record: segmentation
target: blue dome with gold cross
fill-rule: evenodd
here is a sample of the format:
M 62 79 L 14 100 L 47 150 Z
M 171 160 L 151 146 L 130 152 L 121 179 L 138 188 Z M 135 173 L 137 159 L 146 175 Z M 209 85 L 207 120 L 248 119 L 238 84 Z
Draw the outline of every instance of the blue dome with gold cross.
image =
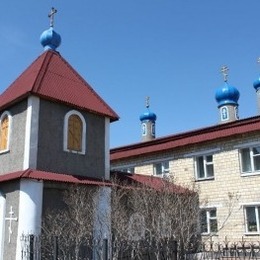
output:
M 229 85 L 226 81 L 225 84 L 221 87 L 217 89 L 215 94 L 215 98 L 218 103 L 218 107 L 231 104 L 233 105 L 237 105 L 238 103 L 237 104 L 240 94 L 236 87 Z
M 42 33 L 40 37 L 40 41 L 45 50 L 55 50 L 60 46 L 61 42 L 61 36 L 56 32 L 55 32 L 53 28 L 54 24 L 54 16 L 57 12 L 57 11 L 53 6 L 51 10 L 51 11 L 48 15 L 48 16 L 50 19 L 50 28 L 46 30 Z
M 150 104 L 149 103 L 150 98 L 148 97 L 146 97 L 146 106 L 147 110 L 143 113 L 140 116 L 140 121 L 156 121 L 157 116 L 156 115 L 156 114 L 150 111 L 149 108 Z
M 155 113 L 151 112 L 148 108 L 147 111 L 146 111 L 140 115 L 140 121 L 144 121 L 148 120 L 151 121 L 155 121 L 157 117 Z
M 227 66 L 223 66 L 221 69 L 221 73 L 223 74 L 224 80 L 224 85 L 217 89 L 215 93 L 215 98 L 218 103 L 218 107 L 220 107 L 224 105 L 238 105 L 238 101 L 240 94 L 236 87 L 232 86 L 227 83 L 227 79 L 228 73 L 229 68 Z
M 46 30 L 42 33 L 40 37 L 40 41 L 45 50 L 50 50 L 48 49 L 55 50 L 60 46 L 61 42 L 61 37 L 58 33 L 54 31 L 53 27 L 50 27 L 50 28 Z

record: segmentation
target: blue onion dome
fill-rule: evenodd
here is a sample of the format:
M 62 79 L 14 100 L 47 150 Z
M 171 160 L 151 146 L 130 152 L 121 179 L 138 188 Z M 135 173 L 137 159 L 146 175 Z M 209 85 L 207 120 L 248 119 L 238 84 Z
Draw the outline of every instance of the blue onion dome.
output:
M 50 28 L 46 30 L 42 33 L 40 37 L 40 41 L 45 50 L 55 50 L 60 46 L 61 42 L 61 37 L 58 33 L 54 31 L 53 27 L 50 27 Z
M 231 86 L 225 81 L 225 85 L 217 89 L 215 94 L 215 98 L 218 103 L 218 107 L 225 105 L 238 105 L 238 101 L 240 94 L 239 92 L 235 87 Z
M 145 121 L 147 120 L 152 121 L 156 121 L 157 116 L 156 115 L 156 114 L 150 111 L 149 110 L 148 108 L 147 111 L 146 111 L 142 114 L 140 116 L 140 121 Z
M 256 91 L 258 91 L 260 87 L 260 76 L 258 79 L 254 81 L 253 85 Z

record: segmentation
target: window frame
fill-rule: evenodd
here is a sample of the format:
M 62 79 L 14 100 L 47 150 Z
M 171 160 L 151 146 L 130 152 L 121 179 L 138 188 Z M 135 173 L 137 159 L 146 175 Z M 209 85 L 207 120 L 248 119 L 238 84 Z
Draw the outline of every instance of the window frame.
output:
M 1 150 L 0 148 L 0 154 L 5 153 L 10 151 L 10 140 L 11 136 L 12 122 L 12 117 L 10 112 L 8 111 L 4 111 L 6 112 L 3 112 L 0 118 L 0 140 L 1 138 L 1 134 L 2 136 L 1 130 L 2 122 L 5 117 L 9 118 L 8 119 L 8 128 L 7 139 L 6 148 Z
M 64 118 L 64 125 L 63 144 L 63 150 L 66 152 L 80 154 L 84 155 L 86 152 L 86 123 L 85 119 L 82 114 L 78 111 L 74 110 L 72 110 L 67 113 L 66 114 Z M 69 122 L 69 118 L 74 115 L 78 116 L 81 120 L 82 124 L 81 149 L 82 147 L 81 151 L 70 149 L 68 147 L 68 138 Z
M 260 233 L 260 204 L 257 203 L 255 204 L 256 203 L 252 204 L 243 205 L 244 220 L 245 226 L 245 234 L 248 235 L 259 235 Z M 251 208 L 254 208 L 254 211 L 255 215 L 254 215 L 256 222 L 256 231 L 250 231 L 249 228 L 248 218 L 247 209 Z
M 170 164 L 169 160 L 163 160 L 165 161 L 161 161 L 153 163 L 153 175 L 159 177 L 168 176 L 170 172 Z M 160 173 L 157 172 L 157 166 L 160 166 Z M 168 163 L 168 167 L 167 165 Z
M 208 180 L 213 180 L 215 179 L 214 164 L 214 158 L 213 154 L 205 154 L 203 155 L 199 155 L 194 157 L 194 158 L 195 176 L 197 181 Z M 200 177 L 201 169 L 199 169 L 199 159 L 202 158 L 203 160 L 203 169 L 204 177 Z M 208 168 L 207 167 L 212 165 L 213 169 L 213 176 L 209 176 Z M 208 157 L 210 156 L 212 157 L 212 161 L 207 161 L 207 157 Z
M 260 174 L 260 169 L 258 170 L 254 169 L 256 168 L 255 165 L 254 158 L 259 157 L 260 157 L 260 151 L 259 154 L 254 155 L 253 150 L 253 149 L 258 148 L 260 148 L 260 143 L 256 144 L 239 148 L 239 159 L 241 175 L 243 176 L 254 175 Z M 244 150 L 248 150 L 249 151 L 250 169 L 252 170 L 248 171 L 243 170 L 244 166 L 243 161 L 243 155 L 242 151 Z
M 202 208 L 201 207 L 199 216 L 200 218 L 200 222 L 199 220 L 200 226 L 200 231 L 202 235 L 218 234 L 218 225 L 217 212 L 217 208 L 215 207 L 208 207 L 206 208 Z M 205 232 L 202 231 L 202 228 L 201 215 L 204 211 L 206 214 L 206 225 L 207 231 Z M 211 221 L 216 221 L 217 226 L 217 230 L 215 231 L 211 231 Z M 211 211 L 215 210 L 215 216 L 211 216 Z

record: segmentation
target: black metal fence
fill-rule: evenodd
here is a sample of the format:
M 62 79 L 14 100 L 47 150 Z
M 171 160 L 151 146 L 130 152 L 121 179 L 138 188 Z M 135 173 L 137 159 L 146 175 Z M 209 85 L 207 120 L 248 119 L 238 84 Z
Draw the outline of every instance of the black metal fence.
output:
M 90 238 L 81 240 L 79 245 L 68 243 L 61 238 L 57 237 L 48 237 L 28 235 L 28 236 L 21 236 L 22 256 L 22 260 L 97 260 L 115 260 L 113 259 L 123 260 L 177 260 L 177 244 L 175 240 L 167 238 L 168 239 L 154 240 L 156 239 L 140 241 L 121 241 L 115 240 L 111 242 L 106 239 L 99 240 Z
M 260 242 L 247 242 L 242 240 L 239 242 L 231 242 L 225 241 L 216 243 L 212 241 L 208 241 L 200 244 L 201 245 L 195 249 L 197 250 L 191 250 L 185 253 L 185 260 L 192 260 L 196 259 L 197 260 L 209 259 L 230 260 L 243 260 L 256 259 L 260 259 Z
M 183 251 L 180 244 L 178 250 L 176 241 L 173 239 L 154 240 L 156 239 L 140 241 L 121 241 L 115 240 L 111 242 L 106 239 L 101 240 L 91 239 L 85 239 L 77 248 L 76 244 L 68 244 L 59 237 L 38 237 L 31 235 L 21 237 L 22 253 L 22 260 L 107 260 L 164 260 L 202 260 L 206 259 L 217 260 L 239 260 L 260 259 L 260 242 L 249 242 L 241 240 L 240 242 L 230 242 L 226 241 L 216 243 L 212 241 L 208 241 L 204 243 L 200 243 L 195 246 L 190 246 L 190 248 Z

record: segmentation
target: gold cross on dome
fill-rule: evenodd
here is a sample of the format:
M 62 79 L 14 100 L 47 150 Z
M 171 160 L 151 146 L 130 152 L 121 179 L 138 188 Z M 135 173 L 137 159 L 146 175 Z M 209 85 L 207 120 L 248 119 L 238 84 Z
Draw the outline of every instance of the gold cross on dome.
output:
M 227 82 L 228 73 L 229 69 L 227 66 L 222 66 L 221 71 L 222 74 L 224 79 L 224 82 Z
M 50 19 L 50 27 L 53 27 L 54 25 L 54 16 L 57 12 L 57 10 L 53 7 L 52 6 L 50 13 L 49 12 L 48 16 Z
M 149 100 L 150 102 L 150 97 L 147 96 L 145 102 L 146 108 L 149 108 L 150 104 Z

